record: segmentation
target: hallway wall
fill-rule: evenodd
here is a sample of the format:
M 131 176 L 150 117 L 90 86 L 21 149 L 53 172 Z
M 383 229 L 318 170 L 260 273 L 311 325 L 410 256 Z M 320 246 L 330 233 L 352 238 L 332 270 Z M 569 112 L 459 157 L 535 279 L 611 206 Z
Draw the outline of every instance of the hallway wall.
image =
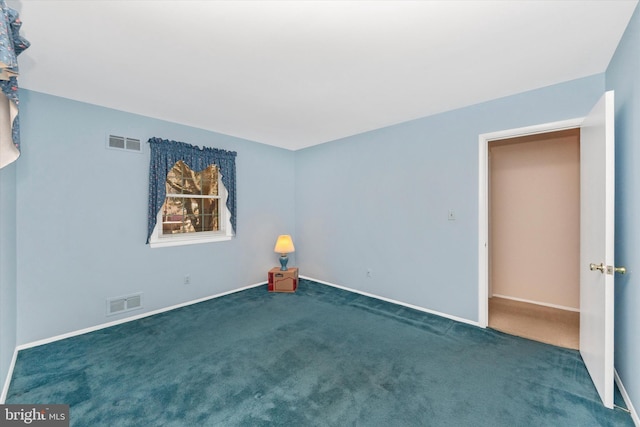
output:
M 490 235 L 489 241 L 491 290 L 494 295 L 577 310 L 579 306 L 580 199 L 580 162 L 579 129 L 494 141 L 489 143 L 490 181 Z

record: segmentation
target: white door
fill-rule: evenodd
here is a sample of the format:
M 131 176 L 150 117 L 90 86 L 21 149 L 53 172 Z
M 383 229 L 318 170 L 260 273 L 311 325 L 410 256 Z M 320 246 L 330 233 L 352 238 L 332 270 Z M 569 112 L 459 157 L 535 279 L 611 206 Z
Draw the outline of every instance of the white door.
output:
M 605 93 L 586 118 L 581 126 L 581 207 L 580 230 L 580 352 L 594 384 L 605 406 L 609 408 L 613 408 L 614 379 L 614 183 L 614 92 L 610 91 Z

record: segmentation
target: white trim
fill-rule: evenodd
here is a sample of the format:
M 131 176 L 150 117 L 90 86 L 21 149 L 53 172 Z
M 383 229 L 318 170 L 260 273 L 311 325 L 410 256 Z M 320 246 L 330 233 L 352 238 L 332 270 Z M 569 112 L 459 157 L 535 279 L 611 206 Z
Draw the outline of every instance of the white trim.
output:
M 398 305 L 403 306 L 420 311 L 457 321 L 475 326 L 479 326 L 477 322 L 455 316 L 432 310 L 395 300 L 347 287 L 305 276 L 302 275 L 298 277 L 305 279 L 351 292 L 365 296 L 381 300 Z
M 478 181 L 479 185 L 478 232 L 478 254 L 479 258 L 478 267 L 478 278 L 479 282 L 478 295 L 478 325 L 484 329 L 488 326 L 489 259 L 488 254 L 488 234 L 489 230 L 488 207 L 488 175 L 489 171 L 488 160 L 488 140 L 479 135 L 479 177 Z
M 216 234 L 198 235 L 193 235 L 189 234 L 188 236 L 180 235 L 174 235 L 175 237 L 167 238 L 169 237 L 157 237 L 156 230 L 154 227 L 154 231 L 150 239 L 149 244 L 150 248 L 172 247 L 206 243 L 212 243 L 232 240 L 233 236 L 231 235 Z M 156 228 L 158 227 L 158 223 L 156 223 Z M 206 232 L 197 234 L 205 234 Z
M 18 345 L 16 351 L 35 347 L 68 338 L 80 335 L 125 323 L 176 309 L 206 301 L 252 288 L 264 285 L 265 282 L 258 283 L 217 294 L 208 296 L 167 307 L 109 322 L 82 329 L 24 344 Z
M 70 332 L 55 336 L 23 344 L 16 346 L 16 352 L 22 350 L 50 343 L 64 339 L 88 333 L 147 317 L 184 307 L 256 287 L 264 285 L 267 282 L 260 282 L 254 284 L 213 295 L 208 296 L 167 307 L 109 322 Z M 380 296 L 309 277 L 300 275 L 300 278 L 302 278 L 370 297 L 436 315 L 460 322 L 478 326 L 477 322 L 417 306 L 399 301 Z
M 210 296 L 204 297 L 145 313 L 82 329 L 40 340 L 16 346 L 13 355 L 7 374 L 4 386 L 0 395 L 0 404 L 4 404 L 6 399 L 16 362 L 18 351 L 39 346 L 72 337 L 110 327 L 173 310 L 179 308 L 198 303 L 213 299 L 259 286 L 265 285 L 265 281 Z
M 533 135 L 543 133 L 559 131 L 577 128 L 581 126 L 585 118 L 586 117 L 580 117 L 571 119 L 547 123 L 511 129 L 504 130 L 482 134 L 479 136 L 487 141 L 491 141 L 496 140 Z
M 479 149 L 478 204 L 479 202 L 478 220 L 478 325 L 485 328 L 488 324 L 488 287 L 489 283 L 488 272 L 488 187 L 488 145 L 490 141 L 569 129 L 580 127 L 585 118 L 572 119 L 524 127 L 480 134 L 478 139 Z
M 190 305 L 221 297 L 230 294 L 260 286 L 265 285 L 265 281 L 209 296 L 144 313 L 86 328 L 28 343 L 16 346 L 3 389 L 0 398 L 0 404 L 4 403 L 6 398 L 12 377 L 17 357 L 18 351 L 47 344 L 64 339 L 92 332 L 147 317 Z M 475 326 L 479 326 L 476 322 L 410 304 L 405 303 L 376 295 L 305 276 L 299 276 L 302 278 L 355 293 L 374 298 L 413 309 Z
M 580 309 L 571 307 L 542 302 L 525 299 L 498 294 L 493 294 L 492 297 L 496 297 L 515 301 L 527 303 L 542 306 L 549 307 L 562 310 L 576 312 L 580 312 Z
M 18 351 L 76 336 L 147 317 L 190 305 L 221 297 L 227 295 L 260 286 L 264 285 L 265 281 L 213 295 L 182 303 L 134 316 L 83 329 L 41 340 L 16 346 L 14 351 L 0 399 L 0 405 L 5 403 L 11 381 L 17 358 Z M 476 322 L 472 321 L 425 308 L 379 296 L 366 292 L 357 290 L 306 276 L 300 275 L 301 278 L 348 291 L 410 308 L 424 312 L 475 326 L 481 326 Z M 616 370 L 614 373 L 616 383 L 631 414 L 632 419 L 637 427 L 640 427 L 640 419 L 620 378 Z
M 12 377 L 15 365 L 17 358 L 18 349 L 15 347 L 10 365 L 8 370 L 6 379 L 2 391 L 0 395 L 0 405 L 5 403 L 8 391 Z
M 618 374 L 617 370 L 614 369 L 614 377 L 628 410 L 629 410 L 632 419 L 636 427 L 640 427 L 640 419 L 624 386 L 621 379 Z

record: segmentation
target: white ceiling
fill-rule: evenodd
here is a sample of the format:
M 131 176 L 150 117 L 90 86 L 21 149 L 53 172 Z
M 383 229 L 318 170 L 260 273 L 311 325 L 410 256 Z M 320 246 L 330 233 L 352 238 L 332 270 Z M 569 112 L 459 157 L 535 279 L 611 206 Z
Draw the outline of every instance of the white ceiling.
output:
M 192 1 L 7 0 L 8 5 L 18 10 L 23 22 L 22 33 L 33 45 L 20 56 L 20 87 L 227 134 L 293 150 L 441 112 L 605 71 L 638 0 L 564 1 Z

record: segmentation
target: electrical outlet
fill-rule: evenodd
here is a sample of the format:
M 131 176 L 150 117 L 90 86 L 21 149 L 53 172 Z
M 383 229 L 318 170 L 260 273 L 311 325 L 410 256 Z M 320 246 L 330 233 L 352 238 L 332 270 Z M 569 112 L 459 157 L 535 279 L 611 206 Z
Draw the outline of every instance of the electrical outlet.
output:
M 185 275 L 184 278 L 184 283 L 185 285 L 189 285 L 191 282 L 191 280 L 190 275 Z

